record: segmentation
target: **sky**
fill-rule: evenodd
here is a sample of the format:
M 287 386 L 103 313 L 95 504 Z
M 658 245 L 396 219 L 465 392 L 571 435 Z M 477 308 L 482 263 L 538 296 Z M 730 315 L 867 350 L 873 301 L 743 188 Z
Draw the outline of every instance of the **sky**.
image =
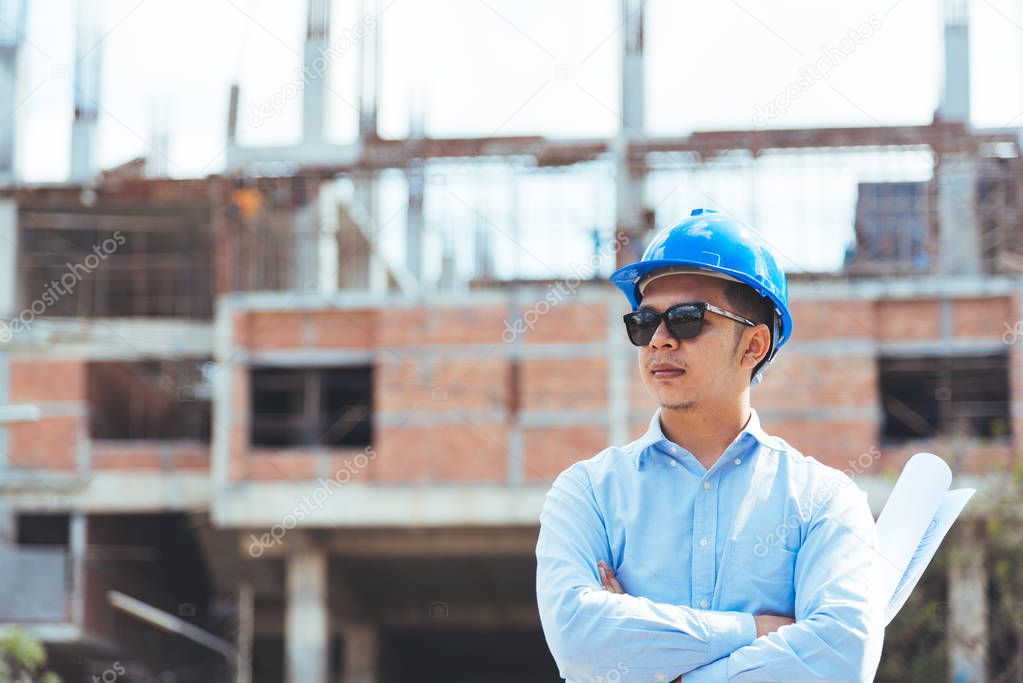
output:
M 697 130 L 915 124 L 929 123 L 940 96 L 943 66 L 941 3 L 936 0 L 894 0 L 841 3 L 816 0 L 691 2 L 648 0 L 646 30 L 646 135 L 683 135 Z M 429 136 L 543 135 L 553 137 L 605 137 L 618 127 L 619 3 L 615 0 L 378 0 L 382 13 L 374 28 L 381 42 L 380 135 L 405 137 L 412 107 L 422 109 Z M 109 167 L 152 151 L 155 130 L 168 132 L 167 169 L 172 176 L 199 176 L 223 170 L 228 90 L 234 80 L 241 86 L 241 143 L 248 145 L 289 144 L 300 139 L 301 95 L 292 98 L 258 122 L 248 114 L 281 95 L 300 69 L 306 0 L 97 0 L 95 15 L 102 54 L 102 93 L 98 135 L 100 167 Z M 695 203 L 719 206 L 758 220 L 787 248 L 795 267 L 835 268 L 851 232 L 848 185 L 863 179 L 926 179 L 930 160 L 911 153 L 871 158 L 850 156 L 768 160 L 754 169 L 725 166 L 696 178 L 670 172 L 648 183 L 648 201 L 669 217 Z M 30 0 L 18 125 L 18 164 L 23 181 L 63 181 L 69 165 L 75 0 Z M 972 124 L 980 128 L 1023 124 L 1023 3 L 1019 0 L 975 0 L 969 3 L 971 34 Z M 546 246 L 553 252 L 586 249 L 582 222 L 604 230 L 608 221 L 606 169 L 597 169 L 591 183 L 555 174 L 541 178 L 547 215 L 566 212 L 554 206 L 570 187 L 580 209 L 563 218 L 539 219 L 576 225 L 564 244 Z M 356 48 L 350 47 L 331 63 L 328 136 L 341 144 L 355 139 Z M 511 220 L 526 240 L 533 206 L 529 179 L 521 178 L 500 197 L 486 194 L 501 170 L 466 177 L 463 193 Z M 830 53 L 831 67 L 765 121 L 755 116 L 808 73 L 807 69 Z M 359 2 L 333 2 L 333 37 L 350 35 L 366 21 Z M 481 219 L 452 200 L 427 209 L 464 232 Z M 833 226 L 831 237 L 784 229 L 794 221 Z M 399 197 L 401 180 L 395 177 L 382 195 Z M 850 30 L 862 34 L 856 43 L 846 39 Z M 840 197 L 821 204 L 820 193 Z

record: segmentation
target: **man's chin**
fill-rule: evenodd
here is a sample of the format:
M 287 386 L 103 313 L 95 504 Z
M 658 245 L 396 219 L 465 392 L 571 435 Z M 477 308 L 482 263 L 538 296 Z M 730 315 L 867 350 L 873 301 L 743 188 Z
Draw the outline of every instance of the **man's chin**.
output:
M 677 396 L 675 397 L 661 397 L 659 401 L 661 408 L 665 410 L 684 411 L 692 411 L 697 405 L 697 401 L 690 399 L 685 399 Z
M 671 387 L 660 386 L 655 388 L 655 394 L 660 404 L 664 407 L 672 406 L 675 409 L 690 408 L 698 404 L 699 394 L 698 390 L 694 387 L 675 386 Z

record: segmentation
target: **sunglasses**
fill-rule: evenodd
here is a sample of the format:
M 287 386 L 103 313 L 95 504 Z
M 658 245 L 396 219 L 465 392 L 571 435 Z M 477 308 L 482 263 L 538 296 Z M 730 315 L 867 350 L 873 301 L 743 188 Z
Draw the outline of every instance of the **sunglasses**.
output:
M 749 326 L 756 326 L 755 322 L 706 302 L 690 302 L 673 305 L 660 314 L 649 308 L 643 308 L 627 314 L 623 317 L 629 339 L 635 346 L 644 346 L 649 344 L 663 320 L 670 335 L 677 340 L 694 338 L 702 331 L 705 314 L 709 311 Z

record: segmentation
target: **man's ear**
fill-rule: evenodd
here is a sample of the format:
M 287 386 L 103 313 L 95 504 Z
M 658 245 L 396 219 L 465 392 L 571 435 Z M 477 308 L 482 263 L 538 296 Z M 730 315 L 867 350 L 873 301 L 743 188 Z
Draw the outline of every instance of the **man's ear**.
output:
M 757 366 L 770 351 L 771 335 L 769 328 L 762 323 L 751 329 L 751 333 L 745 345 L 741 362 L 743 366 L 751 369 Z

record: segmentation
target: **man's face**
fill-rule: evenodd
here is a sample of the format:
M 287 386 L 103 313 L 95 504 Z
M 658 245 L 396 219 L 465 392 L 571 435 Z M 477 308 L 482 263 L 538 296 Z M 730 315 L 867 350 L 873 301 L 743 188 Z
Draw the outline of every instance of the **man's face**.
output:
M 749 368 L 742 368 L 739 363 L 745 344 L 746 330 L 754 329 L 709 311 L 705 316 L 701 332 L 694 338 L 677 340 L 670 335 L 662 321 L 648 345 L 639 347 L 640 372 L 646 387 L 665 409 L 690 410 L 702 403 L 736 395 L 749 385 Z M 731 311 L 732 307 L 724 294 L 726 280 L 695 274 L 676 274 L 655 279 L 645 288 L 640 306 L 661 313 L 677 303 L 704 301 Z M 736 343 L 737 335 L 741 335 L 740 344 Z

